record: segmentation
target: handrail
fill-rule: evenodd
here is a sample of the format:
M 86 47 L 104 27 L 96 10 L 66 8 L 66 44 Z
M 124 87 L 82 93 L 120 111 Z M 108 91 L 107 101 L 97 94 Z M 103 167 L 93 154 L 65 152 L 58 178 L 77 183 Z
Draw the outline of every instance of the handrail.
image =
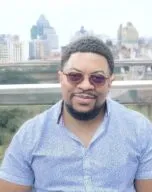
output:
M 11 85 L 0 85 L 0 105 L 4 105 L 23 104 L 50 104 L 54 103 L 58 100 L 61 99 L 61 89 L 60 84 L 19 84 L 13 85 L 15 84 Z M 112 83 L 112 87 L 111 91 L 109 95 L 116 100 L 117 100 L 122 103 L 152 103 L 152 80 L 133 81 L 129 80 L 131 81 L 115 81 Z
M 60 60 L 42 61 L 29 61 L 31 60 L 23 62 L 7 63 L 0 63 L 0 68 L 3 67 L 38 67 L 51 66 L 55 65 L 56 66 L 60 66 Z M 131 60 L 127 59 L 129 60 L 115 60 L 115 67 L 134 66 L 152 66 L 152 60 Z
M 43 91 L 46 90 L 48 92 L 60 91 L 60 84 L 56 83 L 54 84 L 18 84 L 0 85 L 0 94 L 7 93 L 15 93 L 17 94 L 21 92 L 31 91 L 36 92 L 43 90 Z M 152 89 L 152 80 L 138 80 L 131 81 L 133 80 L 129 80 L 125 81 L 113 81 L 112 85 L 112 89 L 132 89 L 130 90 L 137 89 Z

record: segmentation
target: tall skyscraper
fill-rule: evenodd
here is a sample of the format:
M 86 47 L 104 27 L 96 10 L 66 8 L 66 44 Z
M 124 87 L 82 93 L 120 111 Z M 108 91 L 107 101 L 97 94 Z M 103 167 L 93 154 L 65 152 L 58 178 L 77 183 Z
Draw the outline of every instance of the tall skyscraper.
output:
M 58 49 L 59 47 L 58 37 L 55 30 L 52 26 L 50 26 L 49 22 L 45 17 L 44 15 L 41 15 L 36 23 L 36 25 L 33 25 L 31 29 L 31 40 L 29 44 L 29 59 L 49 59 L 52 51 L 55 49 Z M 39 47 L 43 47 L 40 52 L 38 51 L 39 49 Z M 38 54 L 33 54 L 33 53 L 37 53 Z M 43 50 L 43 55 L 42 53 Z
M 122 31 L 123 27 L 121 23 L 118 29 L 117 34 L 118 45 L 121 46 L 122 40 Z
M 32 40 L 29 44 L 29 54 L 30 60 L 37 60 L 48 59 L 48 53 L 49 55 L 48 51 L 48 47 L 47 47 L 48 45 L 46 40 L 36 39 L 34 40 Z
M 23 60 L 23 43 L 19 41 L 21 40 L 19 38 L 17 35 L 11 36 L 12 35 L 7 35 L 3 34 L 5 35 L 0 35 L 0 63 L 12 63 L 19 62 Z
M 75 33 L 71 40 L 74 41 L 72 40 L 76 40 L 76 39 L 86 35 L 91 34 L 83 27 L 85 26 L 81 26 L 79 30 L 75 32 Z
M 122 26 L 122 24 L 120 25 L 117 33 L 118 39 L 119 44 L 123 46 L 125 46 L 129 48 L 132 48 L 137 46 L 138 42 L 139 34 L 137 30 L 131 22 L 127 22 L 126 26 Z
M 35 25 L 33 25 L 31 29 L 31 39 L 34 40 L 32 39 L 37 39 L 37 32 L 38 34 L 37 30 L 37 26 Z
M 44 15 L 41 15 L 38 20 L 37 23 L 36 27 L 37 25 L 37 34 L 40 38 L 44 39 L 45 38 L 44 33 L 44 29 L 49 29 L 50 27 L 49 21 L 46 19 Z

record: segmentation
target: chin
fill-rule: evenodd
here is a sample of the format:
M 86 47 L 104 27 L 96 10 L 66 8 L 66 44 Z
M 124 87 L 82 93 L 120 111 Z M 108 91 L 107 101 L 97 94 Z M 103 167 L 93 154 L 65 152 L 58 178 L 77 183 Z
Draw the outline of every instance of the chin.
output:
M 95 118 L 100 112 L 102 107 L 94 108 L 96 107 L 92 108 L 88 106 L 74 106 L 66 104 L 66 108 L 69 114 L 74 118 L 78 120 L 85 121 L 91 120 Z
M 75 111 L 84 113 L 89 112 L 93 110 L 93 108 L 83 106 L 81 107 L 74 107 L 73 105 L 73 108 Z

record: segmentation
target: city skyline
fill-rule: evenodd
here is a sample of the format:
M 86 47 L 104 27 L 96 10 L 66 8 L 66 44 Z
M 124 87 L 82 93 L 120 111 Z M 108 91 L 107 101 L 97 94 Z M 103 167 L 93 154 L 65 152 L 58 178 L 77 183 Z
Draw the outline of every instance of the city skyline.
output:
M 29 59 L 33 60 L 34 59 L 49 59 L 51 55 L 53 50 L 57 50 L 59 49 L 59 45 L 58 36 L 56 33 L 56 30 L 51 26 L 49 22 L 45 17 L 44 15 L 40 15 L 40 16 L 37 21 L 36 24 L 32 25 L 30 32 L 31 32 L 31 40 L 29 43 Z
M 127 0 L 122 1 L 120 0 L 108 0 L 104 2 L 100 0 L 93 0 L 88 1 L 84 0 L 83 1 L 77 0 L 55 0 L 57 1 L 49 0 L 42 0 L 44 1 L 36 0 L 21 0 L 23 1 L 15 0 L 10 1 L 6 0 L 1 2 L 0 11 L 0 19 L 1 27 L 0 34 L 16 34 L 20 36 L 23 41 L 30 41 L 30 28 L 40 15 L 44 14 L 50 23 L 50 25 L 54 27 L 59 37 L 60 46 L 66 44 L 75 32 L 80 29 L 80 26 L 84 26 L 86 30 L 92 30 L 98 34 L 106 34 L 112 38 L 116 38 L 118 28 L 121 23 L 124 24 L 128 21 L 132 22 L 139 32 L 139 36 L 152 36 L 152 27 L 149 25 L 150 21 L 151 1 L 149 0 L 141 1 L 143 0 L 133 0 L 135 1 Z

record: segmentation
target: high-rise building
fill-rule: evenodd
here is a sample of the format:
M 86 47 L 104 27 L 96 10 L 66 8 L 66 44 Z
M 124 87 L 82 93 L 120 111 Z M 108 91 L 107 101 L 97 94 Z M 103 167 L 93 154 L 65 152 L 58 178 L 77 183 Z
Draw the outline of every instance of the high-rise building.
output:
M 44 33 L 44 29 L 49 29 L 50 27 L 49 21 L 46 19 L 44 15 L 40 15 L 39 19 L 38 20 L 36 25 L 37 27 L 37 34 L 40 38 L 44 39 L 45 37 Z
M 48 41 L 48 46 L 50 50 L 58 49 L 58 43 L 59 45 L 58 39 L 58 35 L 57 37 L 56 32 L 54 28 L 52 27 L 48 28 L 44 28 L 43 31 L 44 39 Z
M 59 57 L 60 57 L 60 53 L 57 49 L 56 51 L 55 49 L 50 52 L 49 50 L 49 46 L 47 41 L 46 40 L 36 39 L 35 40 L 31 40 L 29 44 L 29 60 L 46 60 L 53 59 Z
M 33 25 L 31 29 L 31 37 L 32 41 L 33 39 L 37 39 L 37 26 L 35 25 Z
M 36 40 L 32 40 L 29 44 L 29 59 L 31 60 L 36 59 L 38 60 L 45 59 L 45 44 L 43 40 L 35 39 Z
M 131 22 L 127 22 L 126 26 L 123 27 L 122 24 L 120 25 L 117 33 L 118 39 L 119 44 L 123 46 L 127 46 L 125 47 L 130 48 L 137 47 L 139 36 L 139 34 L 137 30 Z
M 121 46 L 122 38 L 122 28 L 123 30 L 122 25 L 121 23 L 120 25 L 117 32 L 118 45 Z
M 13 36 L 9 35 L 0 35 L 0 63 L 10 63 L 19 62 L 23 60 L 23 43 L 21 42 L 20 41 L 19 37 L 17 35 Z
M 59 45 L 58 36 L 56 33 L 55 29 L 51 26 L 50 26 L 49 22 L 45 17 L 44 15 L 41 15 L 36 23 L 36 25 L 33 25 L 31 29 L 31 40 L 29 44 L 29 59 L 49 59 L 50 56 L 52 51 L 59 48 Z M 39 47 L 43 47 L 39 53 L 40 54 L 35 54 L 39 52 L 38 51 L 37 48 Z M 44 53 L 42 54 L 41 52 L 43 51 Z
M 85 26 L 81 26 L 79 30 L 75 32 L 74 36 L 72 37 L 71 41 L 76 40 L 76 39 L 81 37 L 84 36 L 91 34 L 83 27 Z

